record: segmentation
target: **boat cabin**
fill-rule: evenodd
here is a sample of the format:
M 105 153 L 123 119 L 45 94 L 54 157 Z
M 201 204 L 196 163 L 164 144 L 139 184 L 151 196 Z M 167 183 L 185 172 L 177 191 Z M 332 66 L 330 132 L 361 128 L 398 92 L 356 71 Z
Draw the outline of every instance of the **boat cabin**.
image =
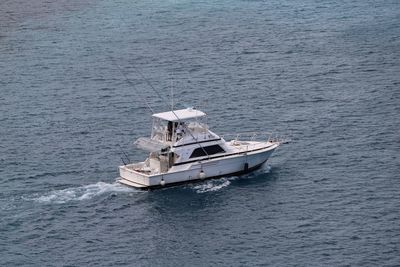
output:
M 151 153 L 146 163 L 153 172 L 166 172 L 174 165 L 178 166 L 194 160 L 208 159 L 210 155 L 221 153 L 225 153 L 227 149 L 224 146 L 225 143 L 221 137 L 209 130 L 207 124 L 202 121 L 207 115 L 199 110 L 189 108 L 153 114 L 153 122 L 151 136 L 150 138 L 140 138 L 134 143 L 139 147 Z

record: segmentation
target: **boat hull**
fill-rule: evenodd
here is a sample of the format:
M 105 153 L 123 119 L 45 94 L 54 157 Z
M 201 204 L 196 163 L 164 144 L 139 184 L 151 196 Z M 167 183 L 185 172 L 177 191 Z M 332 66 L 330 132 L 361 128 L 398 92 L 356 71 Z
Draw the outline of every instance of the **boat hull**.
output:
M 118 181 L 123 184 L 134 187 L 144 189 L 158 188 L 186 183 L 232 175 L 239 175 L 251 172 L 262 166 L 268 159 L 276 148 L 278 146 L 274 146 L 263 149 L 234 155 L 221 157 L 214 159 L 200 161 L 174 166 L 166 173 L 153 175 L 149 175 L 130 169 L 129 165 L 125 166 L 120 166 L 120 177 Z

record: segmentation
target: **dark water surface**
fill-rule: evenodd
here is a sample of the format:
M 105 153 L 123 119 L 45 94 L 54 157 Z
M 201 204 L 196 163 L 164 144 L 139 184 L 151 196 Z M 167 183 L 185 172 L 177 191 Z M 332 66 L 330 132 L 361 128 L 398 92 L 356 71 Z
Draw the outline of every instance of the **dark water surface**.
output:
M 315 0 L 293 1 L 188 1 L 184 0 L 164 1 L 101 0 L 67 1 L 20 0 L 0 2 L 0 266 L 103 266 L 122 265 L 141 266 L 214 265 L 237 266 L 269 265 L 288 266 L 397 266 L 400 262 L 400 119 L 400 2 L 396 0 L 319 1 Z M 242 177 L 230 177 L 150 192 L 143 192 L 116 184 L 117 166 L 121 164 L 119 144 L 128 152 L 132 161 L 142 160 L 146 155 L 132 148 L 132 140 L 149 134 L 150 115 L 143 98 L 158 112 L 166 110 L 166 105 L 142 79 L 139 70 L 145 75 L 164 98 L 168 99 L 172 85 L 178 107 L 198 106 L 208 112 L 210 126 L 217 133 L 267 130 L 290 136 L 294 142 L 279 149 L 261 171 Z M 136 90 L 126 83 L 118 64 L 135 85 Z

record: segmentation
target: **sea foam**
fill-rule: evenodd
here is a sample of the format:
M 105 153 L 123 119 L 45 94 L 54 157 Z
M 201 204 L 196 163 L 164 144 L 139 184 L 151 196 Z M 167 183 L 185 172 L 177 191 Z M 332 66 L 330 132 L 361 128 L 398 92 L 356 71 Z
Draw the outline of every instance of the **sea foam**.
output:
M 52 191 L 49 193 L 36 198 L 34 200 L 41 203 L 55 203 L 59 204 L 68 202 L 73 201 L 80 201 L 92 199 L 92 198 L 106 193 L 115 192 L 122 192 L 127 193 L 136 191 L 134 189 L 124 186 L 117 183 L 112 183 L 98 182 L 98 183 L 86 185 L 83 186 Z
M 201 184 L 197 185 L 196 185 L 192 188 L 195 189 L 197 193 L 202 193 L 213 192 L 221 190 L 223 188 L 228 186 L 231 182 L 226 178 L 220 178 L 222 179 L 210 180 L 205 182 Z

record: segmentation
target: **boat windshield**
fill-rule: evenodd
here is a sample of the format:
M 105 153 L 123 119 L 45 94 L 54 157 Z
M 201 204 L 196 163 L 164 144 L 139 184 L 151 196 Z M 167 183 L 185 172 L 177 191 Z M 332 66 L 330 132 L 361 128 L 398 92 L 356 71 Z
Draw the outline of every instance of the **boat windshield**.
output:
M 151 139 L 159 141 L 163 143 L 175 142 L 179 140 L 186 135 L 191 135 L 201 133 L 205 133 L 209 130 L 207 124 L 197 121 L 179 121 L 181 122 L 173 121 L 166 121 L 156 117 L 153 120 Z

